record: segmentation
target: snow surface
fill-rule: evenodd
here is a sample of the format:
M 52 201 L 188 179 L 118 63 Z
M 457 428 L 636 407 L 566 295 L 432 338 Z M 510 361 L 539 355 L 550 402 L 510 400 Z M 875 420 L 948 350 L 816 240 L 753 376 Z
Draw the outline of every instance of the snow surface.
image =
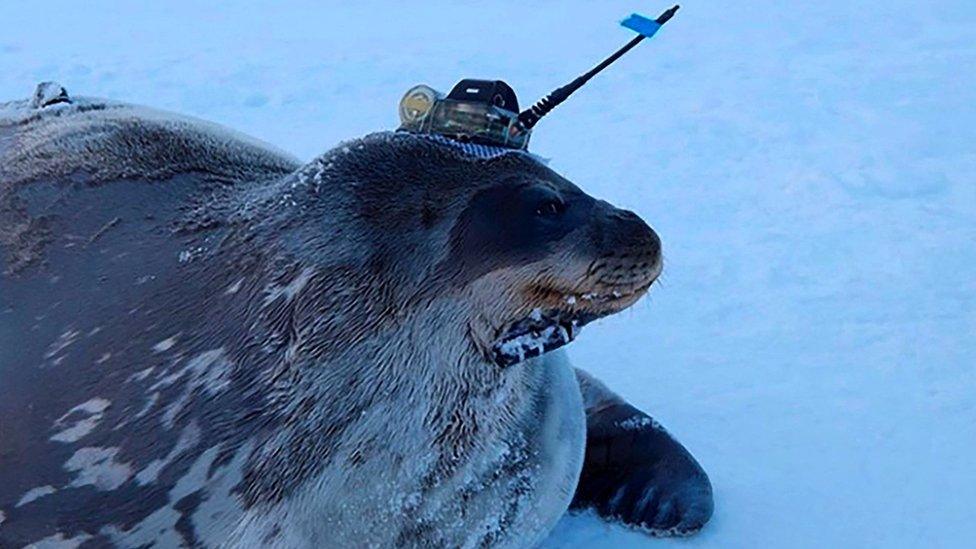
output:
M 588 327 L 570 348 L 573 358 L 657 418 L 686 444 L 708 470 L 716 490 L 716 516 L 701 534 L 688 540 L 654 540 L 584 516 L 563 519 L 546 547 L 972 547 L 976 536 L 976 31 L 976 4 L 972 0 L 912 2 L 897 0 L 794 2 L 757 0 L 746 3 L 703 1 L 686 4 L 672 22 L 538 125 L 531 148 L 591 193 L 637 211 L 663 235 L 666 265 L 662 284 L 632 310 Z M 58 79 L 70 92 L 142 103 L 218 121 L 308 158 L 347 138 L 396 125 L 396 101 L 409 86 L 423 81 L 445 91 L 460 77 L 501 77 L 513 84 L 526 104 L 583 71 L 631 36 L 614 23 L 634 10 L 656 15 L 667 3 L 641 2 L 278 2 L 273 5 L 192 2 L 18 1 L 0 1 L 0 99 L 27 98 L 40 80 Z

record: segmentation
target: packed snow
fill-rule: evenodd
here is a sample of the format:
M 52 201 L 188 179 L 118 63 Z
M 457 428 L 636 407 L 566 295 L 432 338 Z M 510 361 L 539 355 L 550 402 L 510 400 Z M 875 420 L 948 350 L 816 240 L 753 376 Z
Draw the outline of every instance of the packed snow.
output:
M 711 0 L 689 3 L 653 38 L 638 47 L 537 125 L 531 148 L 590 193 L 636 211 L 660 232 L 666 253 L 663 281 L 633 309 L 590 326 L 570 348 L 571 357 L 660 421 L 700 459 L 715 486 L 716 515 L 702 533 L 688 540 L 655 540 L 587 516 L 567 517 L 556 528 L 545 547 L 971 547 L 976 539 L 976 44 L 976 4 L 968 0 L 915 2 L 896 0 L 731 3 Z M 308 159 L 347 138 L 396 126 L 396 102 L 411 85 L 424 82 L 446 92 L 461 77 L 505 78 L 526 105 L 585 70 L 632 37 L 615 23 L 634 10 L 654 16 L 669 4 L 643 1 L 355 2 L 293 1 L 270 3 L 5 1 L 0 4 L 0 100 L 28 98 L 40 80 L 57 80 L 72 94 L 108 97 L 199 116 L 244 131 Z

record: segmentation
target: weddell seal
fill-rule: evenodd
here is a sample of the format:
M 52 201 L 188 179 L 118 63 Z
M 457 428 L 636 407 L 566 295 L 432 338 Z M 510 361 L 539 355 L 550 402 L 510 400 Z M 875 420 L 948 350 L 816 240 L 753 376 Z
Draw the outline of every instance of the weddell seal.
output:
M 0 243 L 4 257 L 0 279 L 0 547 L 192 547 L 530 546 L 539 542 L 571 505 L 655 534 L 689 534 L 701 528 L 713 511 L 710 481 L 691 455 L 654 421 L 569 364 L 562 351 L 543 353 L 570 341 L 584 323 L 629 307 L 647 291 L 661 270 L 660 239 L 637 215 L 596 200 L 526 153 L 479 158 L 437 140 L 403 133 L 378 133 L 348 142 L 305 164 L 267 145 L 205 122 L 111 101 L 70 97 L 51 84 L 31 100 L 0 104 Z

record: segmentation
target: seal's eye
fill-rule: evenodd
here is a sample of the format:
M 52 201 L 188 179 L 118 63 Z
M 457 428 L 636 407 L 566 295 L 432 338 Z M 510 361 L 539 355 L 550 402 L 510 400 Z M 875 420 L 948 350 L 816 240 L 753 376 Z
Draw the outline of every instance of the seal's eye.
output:
M 560 215 L 565 211 L 566 207 L 565 203 L 561 200 L 557 198 L 549 198 L 542 201 L 537 207 L 535 213 L 539 216 L 548 217 Z

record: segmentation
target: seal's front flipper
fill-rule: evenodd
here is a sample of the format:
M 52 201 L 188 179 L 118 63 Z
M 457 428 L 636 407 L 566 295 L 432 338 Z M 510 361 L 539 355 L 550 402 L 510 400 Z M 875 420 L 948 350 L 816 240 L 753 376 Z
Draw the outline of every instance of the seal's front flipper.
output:
M 649 416 L 624 401 L 586 373 L 577 370 L 586 408 L 587 422 L 586 453 L 583 468 L 572 505 L 576 510 L 592 508 L 603 518 L 618 521 L 657 536 L 684 536 L 693 534 L 702 528 L 711 516 L 713 509 L 712 488 L 706 473 L 686 449 Z

